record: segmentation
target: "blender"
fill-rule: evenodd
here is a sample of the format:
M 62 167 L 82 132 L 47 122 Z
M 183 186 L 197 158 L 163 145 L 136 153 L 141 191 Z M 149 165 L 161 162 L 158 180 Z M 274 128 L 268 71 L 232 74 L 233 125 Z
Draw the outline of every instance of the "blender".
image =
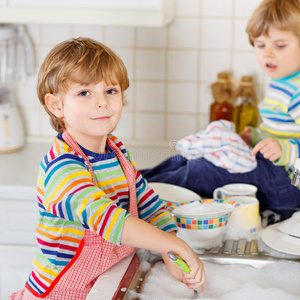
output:
M 19 111 L 16 106 L 14 92 L 17 76 L 17 71 L 19 66 L 20 56 L 19 49 L 23 48 L 23 57 L 25 69 L 25 74 L 28 76 L 33 74 L 34 70 L 34 60 L 33 49 L 29 37 L 26 33 L 23 26 L 8 24 L 0 24 L 0 153 L 14 151 L 22 148 L 25 142 L 24 129 Z

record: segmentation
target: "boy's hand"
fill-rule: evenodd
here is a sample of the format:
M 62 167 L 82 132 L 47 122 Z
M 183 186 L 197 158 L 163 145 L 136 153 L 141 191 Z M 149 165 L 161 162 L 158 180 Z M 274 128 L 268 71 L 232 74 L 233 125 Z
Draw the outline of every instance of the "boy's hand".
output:
M 164 261 L 168 270 L 173 277 L 178 280 L 183 282 L 191 289 L 197 289 L 201 287 L 205 283 L 206 279 L 205 274 L 203 262 L 199 258 L 189 246 L 183 252 L 178 254 L 188 265 L 190 269 L 190 273 L 187 273 L 181 270 L 176 264 L 172 263 L 170 259 L 167 254 L 161 254 Z M 176 236 L 175 231 L 168 233 Z
M 244 141 L 245 141 L 247 145 L 252 146 L 252 136 L 251 129 L 249 127 L 245 127 L 243 132 L 240 135 Z
M 282 151 L 279 143 L 276 139 L 272 138 L 267 138 L 256 144 L 257 145 L 253 148 L 252 153 L 254 155 L 256 155 L 259 151 L 264 157 L 264 158 L 268 159 L 273 162 L 274 161 L 280 158 L 282 154 Z
M 194 289 L 196 290 L 200 288 L 205 283 L 206 279 L 203 262 L 200 259 L 193 251 L 191 256 L 191 254 L 190 254 L 184 259 L 189 266 L 190 270 L 190 273 L 183 272 L 183 282 L 187 285 L 189 289 Z
M 183 273 L 184 273 L 176 264 L 172 263 L 170 259 L 167 255 L 168 254 L 161 254 L 162 257 L 169 273 L 177 280 L 179 281 L 183 281 Z

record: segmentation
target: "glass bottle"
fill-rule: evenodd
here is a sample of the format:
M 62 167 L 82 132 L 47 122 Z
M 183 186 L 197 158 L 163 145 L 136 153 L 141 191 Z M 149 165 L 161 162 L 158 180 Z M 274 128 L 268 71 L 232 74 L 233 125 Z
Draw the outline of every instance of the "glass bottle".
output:
M 257 105 L 257 99 L 256 94 L 254 89 L 252 76 L 243 76 L 240 85 L 234 93 L 233 97 L 233 101 L 237 102 L 235 108 L 234 106 L 233 120 L 235 124 L 236 132 L 240 134 L 243 132 L 245 127 L 248 126 L 257 127 L 258 123 L 259 113 Z
M 218 73 L 218 81 L 211 85 L 212 93 L 214 98 L 214 102 L 210 105 L 210 122 L 222 119 L 230 121 L 233 121 L 233 106 L 231 102 L 232 94 L 232 89 L 229 74 L 224 72 L 225 73 Z

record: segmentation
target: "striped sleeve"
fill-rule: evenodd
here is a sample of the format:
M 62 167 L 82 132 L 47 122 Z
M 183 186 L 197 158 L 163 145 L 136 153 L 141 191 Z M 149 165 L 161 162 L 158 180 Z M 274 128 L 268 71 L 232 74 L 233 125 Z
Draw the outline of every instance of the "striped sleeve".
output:
M 288 107 L 288 112 L 291 116 L 295 122 L 296 124 L 300 124 L 300 91 L 298 91 L 291 99 L 290 103 Z
M 252 141 L 252 147 L 253 147 L 259 142 L 263 139 L 261 132 L 259 128 L 255 128 L 251 126 L 247 126 L 249 127 L 251 131 Z
M 282 152 L 282 154 L 280 158 L 274 162 L 275 165 L 282 166 L 290 167 L 294 165 L 294 163 L 299 156 L 300 158 L 300 142 L 299 140 L 285 139 L 277 139 L 276 137 L 276 139 L 280 145 Z
M 130 161 L 134 168 L 136 175 L 136 186 L 139 218 L 151 224 L 164 231 L 168 232 L 173 231 L 177 229 L 177 227 L 173 220 L 172 220 L 170 215 L 165 208 L 163 201 L 159 199 L 158 195 L 154 191 L 154 190 L 150 188 L 146 180 L 144 179 L 139 171 L 135 169 L 135 163 L 130 153 L 128 153 L 128 158 L 130 158 Z
M 93 184 L 90 174 L 78 156 L 71 154 L 62 154 L 49 163 L 45 174 L 43 190 L 44 190 L 43 200 L 42 204 L 48 212 L 63 219 L 74 222 L 80 222 L 83 227 L 94 231 L 108 241 L 120 245 L 121 234 L 126 214 L 126 210 L 117 207 L 113 201 L 107 197 L 105 193 Z

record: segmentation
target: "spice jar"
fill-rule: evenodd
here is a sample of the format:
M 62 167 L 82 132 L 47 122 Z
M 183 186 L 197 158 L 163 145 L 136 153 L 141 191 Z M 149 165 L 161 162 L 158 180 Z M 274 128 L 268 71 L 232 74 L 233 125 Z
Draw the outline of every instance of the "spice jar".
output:
M 214 98 L 214 102 L 210 105 L 210 122 L 222 119 L 230 121 L 233 121 L 233 106 L 231 102 L 232 96 L 232 89 L 229 74 L 224 72 L 225 73 L 218 73 L 218 81 L 211 85 L 212 93 Z
M 256 94 L 254 89 L 252 76 L 243 76 L 241 80 L 240 85 L 234 93 L 233 96 L 233 100 L 236 104 L 234 108 L 233 120 L 235 124 L 236 132 L 239 134 L 243 132 L 245 127 L 248 126 L 257 127 L 259 115 L 257 104 L 257 99 Z

